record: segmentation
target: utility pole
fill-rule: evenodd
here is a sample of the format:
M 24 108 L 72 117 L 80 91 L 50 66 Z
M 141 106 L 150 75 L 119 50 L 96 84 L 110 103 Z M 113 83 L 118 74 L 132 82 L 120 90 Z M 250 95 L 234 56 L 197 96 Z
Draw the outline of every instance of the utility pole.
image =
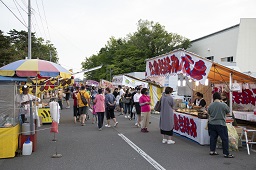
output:
M 52 55 L 50 50 L 50 63 L 52 59 Z
M 112 76 L 112 69 L 110 67 L 110 82 L 112 82 L 112 78 L 111 80 Z
M 29 59 L 33 58 L 31 56 L 31 3 L 30 2 L 32 1 L 28 0 L 28 59 Z

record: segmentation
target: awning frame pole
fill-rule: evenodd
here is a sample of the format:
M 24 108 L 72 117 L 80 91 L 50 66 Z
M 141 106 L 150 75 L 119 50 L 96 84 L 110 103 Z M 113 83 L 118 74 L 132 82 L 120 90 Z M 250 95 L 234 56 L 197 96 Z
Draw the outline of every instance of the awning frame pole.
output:
M 229 90 L 230 88 L 229 93 L 229 99 L 230 113 L 232 113 L 233 112 L 232 107 L 232 97 L 233 99 L 232 92 L 233 89 L 232 88 L 233 77 L 231 72 L 230 74 L 230 76 L 229 87 L 230 85 Z

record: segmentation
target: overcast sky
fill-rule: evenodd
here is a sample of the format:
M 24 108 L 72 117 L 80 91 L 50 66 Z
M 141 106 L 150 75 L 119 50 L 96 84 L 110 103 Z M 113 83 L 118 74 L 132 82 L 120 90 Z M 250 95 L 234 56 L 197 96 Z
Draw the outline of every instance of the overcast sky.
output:
M 240 18 L 256 18 L 256 0 L 182 0 L 178 1 L 170 0 L 31 0 L 33 10 L 32 21 L 32 32 L 36 32 L 36 37 L 41 37 L 52 42 L 57 49 L 60 64 L 67 69 L 72 69 L 76 72 L 81 70 L 81 63 L 85 58 L 97 53 L 107 42 L 111 36 L 118 38 L 123 38 L 137 30 L 137 24 L 140 19 L 161 23 L 168 32 L 176 33 L 192 40 L 240 23 Z M 28 30 L 7 8 L 4 3 L 14 12 L 19 19 L 27 25 L 27 14 L 23 11 L 27 10 L 28 0 L 0 0 L 0 29 L 6 33 L 12 29 L 21 30 Z M 147 56 L 149 58 L 154 56 Z

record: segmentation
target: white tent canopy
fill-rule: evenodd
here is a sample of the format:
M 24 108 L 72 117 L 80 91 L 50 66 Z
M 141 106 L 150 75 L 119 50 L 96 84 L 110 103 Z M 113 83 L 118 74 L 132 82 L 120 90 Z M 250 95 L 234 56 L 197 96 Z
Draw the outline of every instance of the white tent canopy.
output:
M 112 84 L 115 86 L 122 85 L 122 86 L 126 86 L 134 88 L 137 86 L 142 85 L 142 86 L 147 88 L 148 87 L 148 83 L 146 82 L 135 79 L 132 78 L 124 75 L 116 75 L 118 76 L 114 76 L 112 80 Z

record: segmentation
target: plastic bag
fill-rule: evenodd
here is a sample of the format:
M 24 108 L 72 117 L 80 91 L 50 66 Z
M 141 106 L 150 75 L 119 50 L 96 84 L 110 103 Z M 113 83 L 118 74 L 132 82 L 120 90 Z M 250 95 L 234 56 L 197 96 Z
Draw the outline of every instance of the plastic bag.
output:
M 58 123 L 56 121 L 52 121 L 51 128 L 50 132 L 54 133 L 58 133 Z
M 228 131 L 229 145 L 229 151 L 238 151 L 238 141 L 239 137 L 235 128 L 231 123 L 227 123 L 227 125 L 226 123 Z M 218 137 L 217 142 L 217 148 L 222 148 L 222 142 L 220 138 L 221 137 Z
M 132 111 L 132 113 L 136 113 L 136 110 L 135 106 L 133 106 Z

